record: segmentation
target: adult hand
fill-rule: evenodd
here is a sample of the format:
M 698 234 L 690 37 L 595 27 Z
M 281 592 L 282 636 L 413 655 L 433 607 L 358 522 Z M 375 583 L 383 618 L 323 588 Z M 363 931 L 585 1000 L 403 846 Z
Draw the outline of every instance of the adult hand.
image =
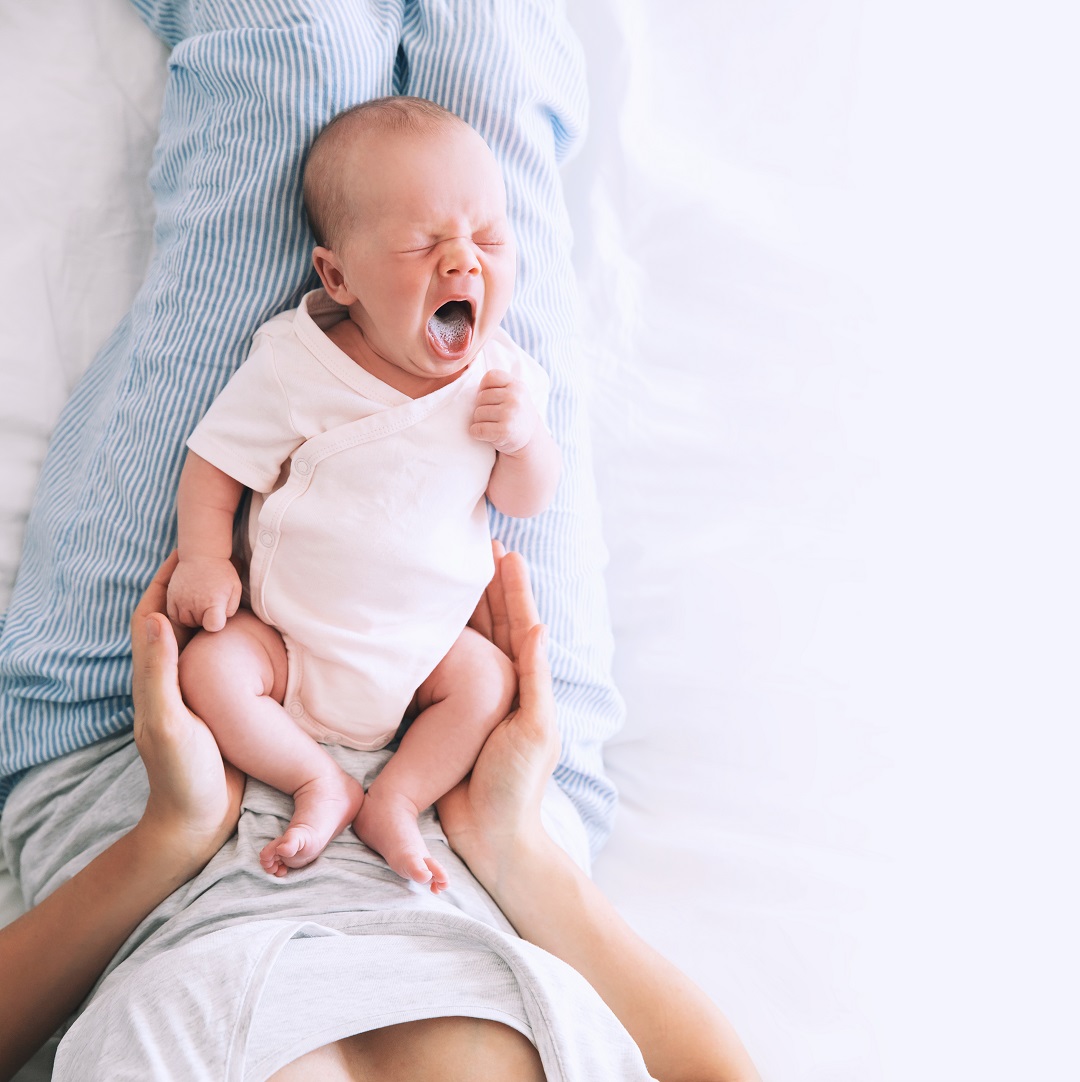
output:
M 490 734 L 469 777 L 437 803 L 446 836 L 520 936 L 572 966 L 593 986 L 639 1046 L 651 1077 L 668 1082 L 708 1079 L 726 1082 L 760 1082 L 760 1077 L 730 1023 L 699 987 L 635 933 L 599 889 L 545 831 L 540 820 L 540 803 L 559 751 L 551 682 L 536 610 L 523 560 L 496 547 L 496 575 L 470 623 L 510 655 L 519 675 L 519 707 Z
M 132 616 L 134 726 L 135 740 L 149 777 L 150 793 L 145 810 L 136 830 L 174 853 L 181 866 L 191 874 L 203 867 L 235 829 L 244 785 L 244 774 L 223 760 L 211 731 L 184 704 L 178 687 L 177 666 L 180 645 L 190 638 L 191 630 L 172 625 L 165 615 L 168 583 L 178 561 L 175 551 L 158 571 Z
M 87 995 L 117 949 L 153 908 L 205 865 L 236 826 L 244 776 L 223 761 L 210 730 L 183 705 L 177 682 L 178 639 L 164 613 L 168 581 L 177 561 L 174 553 L 158 572 L 132 617 L 131 633 L 134 662 L 135 740 L 149 776 L 150 794 L 141 821 L 31 910 L 0 932 L 0 1019 L 0 1079 L 9 1079 Z M 181 642 L 191 634 L 180 630 Z
M 494 543 L 496 573 L 470 624 L 502 649 L 514 664 L 519 680 L 518 705 L 489 735 L 469 776 L 437 802 L 438 814 L 449 843 L 486 887 L 497 887 L 500 871 L 522 847 L 541 842 L 546 836 L 540 818 L 541 801 L 560 751 L 550 673 L 546 652 L 546 630 L 540 623 L 525 563 L 517 553 L 506 554 L 499 541 Z

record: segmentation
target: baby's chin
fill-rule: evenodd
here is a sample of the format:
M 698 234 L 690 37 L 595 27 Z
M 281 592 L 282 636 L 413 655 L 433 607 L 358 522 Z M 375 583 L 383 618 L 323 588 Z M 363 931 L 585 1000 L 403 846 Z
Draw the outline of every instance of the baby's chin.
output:
M 428 347 L 419 358 L 414 354 L 410 360 L 397 366 L 416 379 L 427 380 L 434 384 L 445 384 L 451 382 L 468 370 L 478 351 L 472 350 L 464 357 L 450 359 L 437 355 Z

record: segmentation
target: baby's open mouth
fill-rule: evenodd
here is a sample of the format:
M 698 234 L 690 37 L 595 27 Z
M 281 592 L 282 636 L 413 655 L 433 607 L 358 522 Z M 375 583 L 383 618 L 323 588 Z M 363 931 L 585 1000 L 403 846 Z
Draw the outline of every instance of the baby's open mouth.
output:
M 430 318 L 427 325 L 428 334 L 434 348 L 441 354 L 448 357 L 462 356 L 467 351 L 471 342 L 473 327 L 473 308 L 471 302 L 464 300 L 453 300 L 441 305 Z

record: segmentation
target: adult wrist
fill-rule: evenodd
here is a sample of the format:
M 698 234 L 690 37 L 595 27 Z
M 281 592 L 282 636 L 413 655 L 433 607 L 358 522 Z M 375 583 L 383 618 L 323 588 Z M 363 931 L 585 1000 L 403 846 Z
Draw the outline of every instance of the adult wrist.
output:
M 528 886 L 550 861 L 564 854 L 539 823 L 534 829 L 509 833 L 497 839 L 473 839 L 471 844 L 464 845 L 459 853 L 468 865 L 474 876 L 496 901 L 505 898 L 514 889 Z
M 159 817 L 148 809 L 127 837 L 134 855 L 145 867 L 148 872 L 172 883 L 172 890 L 202 870 L 219 849 L 224 839 L 195 832 Z

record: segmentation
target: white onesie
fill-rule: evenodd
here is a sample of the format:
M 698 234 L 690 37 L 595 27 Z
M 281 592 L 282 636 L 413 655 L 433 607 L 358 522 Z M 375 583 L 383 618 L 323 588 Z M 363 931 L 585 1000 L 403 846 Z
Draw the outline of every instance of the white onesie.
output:
M 213 404 L 188 441 L 188 448 L 253 491 L 247 534 L 250 550 L 249 592 L 253 612 L 282 633 L 290 665 L 284 705 L 291 717 L 318 741 L 366 750 L 384 746 L 393 736 L 414 693 L 461 634 L 493 572 L 485 498 L 496 451 L 468 434 L 483 373 L 497 368 L 526 384 L 542 417 L 548 394 L 548 377 L 540 366 L 499 329 L 457 381 L 415 400 L 387 385 L 343 354 L 324 332 L 348 314 L 320 289 L 306 295 L 297 309 L 277 316 L 257 330 L 249 356 Z

